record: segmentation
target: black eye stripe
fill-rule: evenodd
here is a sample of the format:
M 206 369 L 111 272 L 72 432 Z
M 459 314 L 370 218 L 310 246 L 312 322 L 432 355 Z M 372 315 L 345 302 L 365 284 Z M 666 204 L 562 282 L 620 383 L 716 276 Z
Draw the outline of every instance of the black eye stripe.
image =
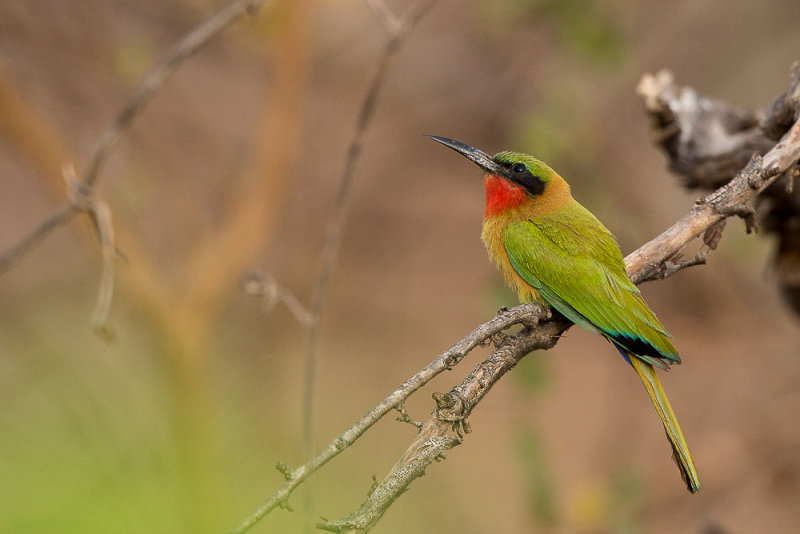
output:
M 512 181 L 523 187 L 527 191 L 529 195 L 534 196 L 541 195 L 545 189 L 545 182 L 540 178 L 530 172 L 524 163 L 519 162 L 507 165 L 508 173 L 508 178 Z

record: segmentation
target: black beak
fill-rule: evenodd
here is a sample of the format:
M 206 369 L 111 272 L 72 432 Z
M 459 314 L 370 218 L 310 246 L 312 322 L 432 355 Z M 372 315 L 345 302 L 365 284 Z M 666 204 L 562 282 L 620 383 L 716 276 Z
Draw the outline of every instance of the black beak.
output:
M 475 163 L 485 171 L 490 174 L 494 174 L 505 175 L 506 170 L 492 159 L 491 157 L 482 151 L 462 142 L 443 137 L 426 135 L 431 139 L 444 145 L 458 152 Z

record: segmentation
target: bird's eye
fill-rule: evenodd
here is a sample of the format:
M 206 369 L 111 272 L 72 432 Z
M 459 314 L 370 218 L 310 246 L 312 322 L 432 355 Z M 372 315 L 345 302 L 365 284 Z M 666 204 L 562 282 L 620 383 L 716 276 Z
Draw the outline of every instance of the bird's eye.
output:
M 517 163 L 513 166 L 512 171 L 515 173 L 523 173 L 527 171 L 527 167 L 522 163 Z

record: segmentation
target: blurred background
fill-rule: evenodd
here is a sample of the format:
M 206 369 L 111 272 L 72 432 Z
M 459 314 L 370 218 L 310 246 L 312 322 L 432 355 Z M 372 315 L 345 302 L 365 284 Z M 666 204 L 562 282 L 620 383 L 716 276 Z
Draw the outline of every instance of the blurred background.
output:
M 121 140 L 100 178 L 122 253 L 111 319 L 116 338 L 107 343 L 88 326 L 100 275 L 100 251 L 84 217 L 56 231 L 0 279 L 0 532 L 223 532 L 249 513 L 283 482 L 274 464 L 301 465 L 302 327 L 282 305 L 269 312 L 240 288 L 243 275 L 254 268 L 270 274 L 307 304 L 318 269 L 323 236 L 363 98 L 385 41 L 385 30 L 364 1 L 268 2 L 256 17 L 236 23 L 181 67 Z M 680 83 L 741 108 L 763 108 L 787 88 L 790 63 L 800 58 L 799 3 L 793 0 L 741 1 L 440 0 L 405 41 L 390 70 L 355 173 L 352 203 L 320 325 L 315 433 L 318 450 L 439 353 L 515 298 L 504 289 L 479 240 L 483 201 L 479 170 L 422 135 L 451 136 L 493 153 L 506 148 L 529 152 L 549 162 L 571 183 L 574 195 L 614 231 L 626 255 L 686 213 L 698 193 L 684 191 L 653 142 L 635 87 L 641 74 L 669 67 Z M 493 390 L 471 417 L 473 433 L 394 504 L 374 532 L 722 533 L 788 532 L 800 522 L 800 326 L 774 288 L 769 238 L 746 234 L 739 220 L 730 222 L 709 264 L 643 287 L 645 297 L 674 336 L 685 362 L 663 378 L 697 464 L 704 490 L 693 497 L 683 487 L 659 422 L 638 380 L 606 342 L 574 327 L 552 352 L 531 354 Z M 183 35 L 224 4 L 215 0 L 35 0 L 0 2 L 0 251 L 8 250 L 65 200 L 62 163 L 83 170 L 99 133 L 120 109 L 137 81 Z M 358 508 L 376 475 L 381 479 L 413 438 L 414 428 L 388 417 L 313 478 L 317 515 L 335 519 Z M 451 389 L 487 354 L 479 351 L 408 401 L 410 416 L 424 420 L 434 407 L 430 394 Z M 302 490 L 290 499 L 295 511 L 274 510 L 252 532 L 298 532 L 302 524 Z M 399 14 L 406 2 L 387 2 Z

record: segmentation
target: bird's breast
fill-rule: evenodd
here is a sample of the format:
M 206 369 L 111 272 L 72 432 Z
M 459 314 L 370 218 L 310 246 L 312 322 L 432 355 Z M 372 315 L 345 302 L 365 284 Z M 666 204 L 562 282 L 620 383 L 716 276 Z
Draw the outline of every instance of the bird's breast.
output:
M 515 292 L 521 302 L 528 302 L 546 305 L 546 301 L 537 290 L 521 277 L 514 268 L 509 259 L 503 240 L 503 231 L 512 221 L 514 217 L 513 213 L 507 212 L 496 216 L 488 215 L 484 217 L 481 237 L 491 260 L 501 272 L 507 286 Z

